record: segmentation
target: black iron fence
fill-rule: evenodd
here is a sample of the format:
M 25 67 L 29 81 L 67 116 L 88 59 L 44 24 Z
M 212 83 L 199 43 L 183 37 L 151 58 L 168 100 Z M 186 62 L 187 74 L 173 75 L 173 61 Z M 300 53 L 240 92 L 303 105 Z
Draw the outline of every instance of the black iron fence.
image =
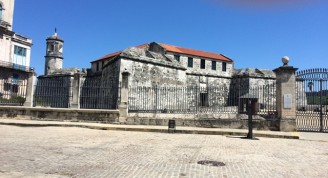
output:
M 0 105 L 19 106 L 20 106 L 24 105 L 25 99 L 26 101 L 26 96 L 27 80 L 13 79 L 0 79 Z
M 57 77 L 53 78 L 39 78 L 37 84 L 35 88 L 34 99 L 34 106 L 52 107 L 57 108 L 68 108 L 71 100 L 72 100 L 72 93 L 71 78 L 69 77 Z
M 118 86 L 110 85 L 105 85 L 105 83 L 101 81 L 101 78 L 91 77 L 86 78 L 86 79 L 81 87 L 80 92 L 80 107 L 86 109 L 116 109 L 118 108 L 119 88 Z
M 328 69 L 308 69 L 310 70 L 305 70 L 297 72 L 297 75 L 299 78 L 296 84 L 297 98 L 296 96 L 297 106 L 297 113 L 296 111 L 297 118 L 296 123 L 297 121 L 297 126 L 298 130 L 303 131 L 315 131 L 328 132 Z
M 274 115 L 276 111 L 275 94 L 275 84 L 255 87 L 244 87 L 239 85 L 227 87 L 225 86 L 209 87 L 187 86 L 189 87 L 175 86 L 152 86 L 148 87 L 144 86 L 131 86 L 129 89 L 129 112 L 165 113 L 233 113 L 246 112 L 246 100 L 251 99 L 256 99 L 256 110 L 258 114 L 269 114 Z

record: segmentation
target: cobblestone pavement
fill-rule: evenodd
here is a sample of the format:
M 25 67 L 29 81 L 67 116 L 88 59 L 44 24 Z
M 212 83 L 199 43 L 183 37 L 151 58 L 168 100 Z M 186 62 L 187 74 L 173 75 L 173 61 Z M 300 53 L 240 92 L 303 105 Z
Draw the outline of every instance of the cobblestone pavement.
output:
M 328 177 L 328 142 L 300 140 L 265 138 L 259 138 L 259 140 L 248 140 L 237 137 L 232 137 L 208 135 L 169 134 L 157 133 L 106 131 L 80 128 L 54 127 L 27 127 L 5 126 L 0 125 L 0 177 L 132 177 L 241 177 Z M 225 164 L 213 165 L 201 165 L 196 162 L 204 160 L 221 162 Z

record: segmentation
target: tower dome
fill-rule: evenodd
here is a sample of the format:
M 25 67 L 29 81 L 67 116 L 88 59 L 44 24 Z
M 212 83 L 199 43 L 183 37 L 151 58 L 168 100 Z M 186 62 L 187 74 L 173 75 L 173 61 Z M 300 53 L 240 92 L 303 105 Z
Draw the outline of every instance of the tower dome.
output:
M 46 47 L 45 66 L 45 75 L 49 75 L 54 73 L 56 71 L 62 69 L 63 63 L 63 48 L 64 40 L 60 37 L 58 35 L 56 30 L 55 29 L 55 33 L 51 36 L 46 39 Z

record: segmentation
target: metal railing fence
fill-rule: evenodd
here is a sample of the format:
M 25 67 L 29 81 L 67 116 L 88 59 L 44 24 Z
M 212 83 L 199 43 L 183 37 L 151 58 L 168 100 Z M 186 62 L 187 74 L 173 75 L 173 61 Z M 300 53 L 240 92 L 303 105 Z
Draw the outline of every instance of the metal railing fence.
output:
M 30 72 L 30 71 L 34 69 L 31 67 L 26 66 L 13 63 L 9 62 L 3 61 L 0 60 L 0 66 L 3 67 L 14 69 L 22 71 Z
M 26 101 L 26 96 L 27 80 L 21 80 L 17 79 L 13 80 L 9 79 L 0 79 L 0 105 L 15 106 L 20 106 L 24 105 L 25 99 Z
M 238 85 L 229 88 L 225 86 L 208 87 L 188 86 L 187 87 L 181 86 L 133 86 L 129 87 L 129 112 L 163 113 L 239 113 L 242 107 L 241 97 L 247 98 L 248 97 L 256 97 L 258 104 L 258 114 L 275 114 L 276 110 L 275 89 L 275 85 L 269 85 L 249 88 Z
M 72 88 L 71 84 L 70 77 L 57 77 L 55 78 L 47 78 L 39 79 L 37 84 L 35 88 L 34 97 L 34 106 L 52 107 L 57 108 L 69 108 L 70 101 L 72 100 Z
M 108 85 L 106 86 L 101 80 L 97 78 L 93 79 L 89 78 L 91 79 L 86 79 L 80 89 L 80 107 L 84 109 L 117 109 L 118 107 L 119 88 L 118 86 Z
M 296 83 L 296 110 L 297 108 L 296 115 L 297 119 L 296 120 L 297 127 L 299 131 L 313 131 L 328 132 L 328 69 L 311 69 L 309 70 L 305 70 L 297 73 L 300 78 Z

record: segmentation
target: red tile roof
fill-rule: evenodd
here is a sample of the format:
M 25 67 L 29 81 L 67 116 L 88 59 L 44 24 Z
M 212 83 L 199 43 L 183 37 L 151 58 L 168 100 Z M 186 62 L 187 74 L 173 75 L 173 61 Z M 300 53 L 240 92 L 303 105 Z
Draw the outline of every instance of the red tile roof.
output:
M 229 58 L 221 54 L 211 53 L 212 52 L 207 52 L 191 49 L 181 47 L 173 46 L 172 45 L 157 43 L 161 46 L 167 51 L 177 53 L 195 56 L 206 58 L 219 60 L 221 61 L 232 62 L 232 59 Z M 112 53 L 104 56 L 92 62 L 100 61 L 109 58 L 120 55 L 122 51 L 117 51 L 119 52 Z M 146 43 L 135 47 L 139 48 L 143 48 L 148 45 L 150 44 Z
M 166 44 L 159 44 L 168 51 L 171 52 L 177 53 L 184 54 L 201 57 L 212 59 L 215 59 L 223 61 L 231 62 L 233 61 L 229 58 L 221 54 L 211 53 L 212 52 L 207 52 L 191 49 L 174 46 Z
M 94 61 L 93 62 L 101 60 L 110 58 L 116 56 L 120 55 L 122 51 L 117 51 L 119 52 L 112 53 L 104 56 Z

